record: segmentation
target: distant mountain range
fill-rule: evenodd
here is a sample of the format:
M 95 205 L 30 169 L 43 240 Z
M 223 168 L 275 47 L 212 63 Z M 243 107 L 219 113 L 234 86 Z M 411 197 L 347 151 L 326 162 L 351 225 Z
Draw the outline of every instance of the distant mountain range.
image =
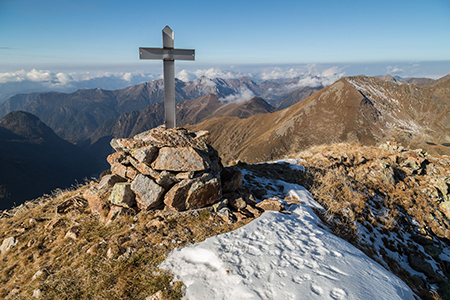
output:
M 99 89 L 91 89 L 79 90 L 71 94 L 53 92 L 45 93 L 21 94 L 12 97 L 0 105 L 0 118 L 12 111 L 20 110 L 30 112 L 38 117 L 62 138 L 72 143 L 85 146 L 91 143 L 91 135 L 95 136 L 94 140 L 98 140 L 98 133 L 94 133 L 100 128 L 108 127 L 118 118 L 132 118 L 150 105 L 164 101 L 163 80 L 157 80 L 119 90 L 110 91 Z M 292 80 L 265 82 L 258 84 L 246 77 L 235 79 L 209 79 L 204 76 L 194 81 L 186 83 L 182 81 L 176 80 L 176 100 L 196 99 L 209 94 L 213 94 L 223 101 L 227 102 L 227 96 L 232 95 L 233 100 L 242 101 L 249 100 L 255 96 L 265 96 L 274 104 L 288 90 L 287 86 L 292 85 Z M 152 126 L 161 124 L 160 120 L 155 119 Z M 147 109 L 146 113 L 154 111 L 157 107 Z M 122 115 L 128 113 L 127 117 Z
M 329 144 L 343 142 L 356 142 L 366 145 L 374 145 L 388 141 L 394 141 L 408 148 L 422 148 L 432 153 L 450 155 L 450 75 L 432 82 L 418 81 L 418 85 L 395 81 L 388 77 L 384 78 L 358 76 L 343 78 L 331 85 L 315 93 L 306 99 L 283 110 L 272 113 L 258 115 L 245 119 L 228 116 L 215 117 L 188 128 L 195 130 L 202 129 L 211 131 L 212 143 L 226 163 L 237 160 L 242 160 L 250 163 L 275 159 L 306 149 L 312 145 Z

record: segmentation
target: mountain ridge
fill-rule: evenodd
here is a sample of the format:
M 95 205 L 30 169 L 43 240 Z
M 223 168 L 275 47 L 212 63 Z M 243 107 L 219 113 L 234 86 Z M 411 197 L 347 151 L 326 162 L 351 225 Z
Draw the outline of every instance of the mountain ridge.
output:
M 205 129 L 211 132 L 212 143 L 227 162 L 242 160 L 251 163 L 279 158 L 292 152 L 301 151 L 312 145 L 342 142 L 359 142 L 364 145 L 376 145 L 388 140 L 397 141 L 406 147 L 427 149 L 434 153 L 450 153 L 447 145 L 450 134 L 450 114 L 448 114 L 450 103 L 448 93 L 450 81 L 446 80 L 430 87 L 422 88 L 408 84 L 400 85 L 384 81 L 375 77 L 358 76 L 342 78 L 330 86 L 319 91 L 302 101 L 281 111 L 270 114 L 258 115 L 242 120 L 226 116 L 210 119 L 196 125 L 190 126 L 191 130 Z M 408 105 L 407 101 L 413 101 L 415 106 Z M 422 113 L 419 109 L 423 109 L 427 112 Z
M 90 135 L 103 123 L 108 120 L 117 118 L 122 114 L 145 109 L 149 105 L 164 101 L 163 79 L 160 79 L 114 91 L 99 89 L 84 89 L 69 93 L 50 92 L 19 95 L 12 97 L 5 102 L 0 104 L 0 118 L 14 110 L 20 110 L 29 112 L 37 116 L 58 134 L 62 138 L 75 144 L 84 145 L 89 144 Z M 268 93 L 269 88 L 261 88 L 247 76 L 236 79 L 209 79 L 204 76 L 194 81 L 186 83 L 176 79 L 176 102 L 186 99 L 195 99 L 213 93 L 222 98 L 232 94 L 238 94 L 247 89 L 256 96 L 260 94 L 271 95 L 276 95 L 276 88 L 272 94 Z M 287 83 L 281 82 L 272 84 L 276 87 L 281 87 Z M 279 96 L 271 96 L 277 98 Z

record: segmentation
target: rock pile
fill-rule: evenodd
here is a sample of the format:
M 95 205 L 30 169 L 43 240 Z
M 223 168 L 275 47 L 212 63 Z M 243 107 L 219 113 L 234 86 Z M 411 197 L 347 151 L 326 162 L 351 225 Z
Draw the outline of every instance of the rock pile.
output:
M 178 211 L 185 211 L 210 206 L 222 199 L 222 192 L 229 193 L 234 193 L 242 186 L 242 175 L 240 171 L 224 170 L 217 152 L 209 143 L 209 133 L 205 131 L 191 132 L 183 128 L 169 129 L 159 127 L 129 138 L 112 140 L 111 145 L 116 152 L 108 156 L 107 160 L 111 166 L 110 171 L 100 179 L 99 183 L 92 183 L 90 188 L 82 195 L 88 202 L 92 213 L 104 215 L 109 211 L 107 220 L 111 220 L 116 215 L 125 210 L 139 210 L 166 209 Z

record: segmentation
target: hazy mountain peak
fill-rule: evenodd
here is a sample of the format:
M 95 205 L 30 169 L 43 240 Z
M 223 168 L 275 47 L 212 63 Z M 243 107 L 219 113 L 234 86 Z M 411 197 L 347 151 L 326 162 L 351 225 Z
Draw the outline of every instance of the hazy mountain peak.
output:
M 389 74 L 388 74 L 386 75 L 385 75 L 379 78 L 382 80 L 387 82 L 391 82 L 399 84 L 401 84 L 403 83 L 396 78 Z

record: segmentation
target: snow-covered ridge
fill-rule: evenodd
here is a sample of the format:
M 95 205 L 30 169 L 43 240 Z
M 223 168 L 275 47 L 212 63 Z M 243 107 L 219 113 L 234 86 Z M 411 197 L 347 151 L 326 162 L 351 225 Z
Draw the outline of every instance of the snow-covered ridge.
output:
M 207 239 L 203 242 L 176 250 L 162 263 L 161 267 L 175 273 L 175 280 L 182 280 L 187 287 L 185 299 L 404 299 L 414 299 L 414 294 L 405 283 L 350 244 L 334 235 L 322 224 L 312 208 L 322 209 L 307 190 L 298 185 L 277 181 L 276 185 L 284 185 L 284 193 L 300 201 L 300 204 L 292 205 L 289 210 L 292 214 L 284 214 L 276 212 L 266 212 L 259 218 L 235 231 Z

